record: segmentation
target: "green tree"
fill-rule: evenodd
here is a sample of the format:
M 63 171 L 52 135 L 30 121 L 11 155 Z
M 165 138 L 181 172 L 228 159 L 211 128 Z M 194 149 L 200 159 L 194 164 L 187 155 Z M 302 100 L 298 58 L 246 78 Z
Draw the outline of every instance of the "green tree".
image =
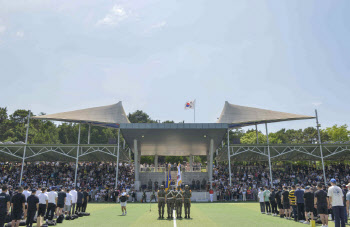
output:
M 333 142 L 345 142 L 350 140 L 350 131 L 347 130 L 347 126 L 348 127 L 345 123 L 345 125 L 339 126 L 335 125 L 331 127 L 329 127 L 324 130 L 323 131 L 327 133 L 329 135 L 329 139 Z
M 257 142 L 256 131 L 254 130 L 248 130 L 241 138 L 241 143 L 244 144 L 256 144 Z M 258 136 L 259 144 L 262 143 L 260 144 L 266 143 L 266 136 L 259 131 L 258 130 Z
M 129 121 L 132 123 L 157 123 L 156 121 L 151 119 L 149 115 L 144 112 L 140 110 L 138 110 L 136 111 L 128 114 Z

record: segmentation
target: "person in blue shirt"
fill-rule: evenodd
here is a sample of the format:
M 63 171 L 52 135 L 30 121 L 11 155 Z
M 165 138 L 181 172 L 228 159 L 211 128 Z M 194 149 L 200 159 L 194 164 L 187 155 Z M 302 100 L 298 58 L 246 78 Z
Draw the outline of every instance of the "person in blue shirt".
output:
M 305 220 L 304 203 L 304 188 L 303 184 L 301 187 L 298 183 L 297 185 L 297 189 L 294 194 L 296 198 L 297 202 L 297 213 L 299 222 L 304 222 Z

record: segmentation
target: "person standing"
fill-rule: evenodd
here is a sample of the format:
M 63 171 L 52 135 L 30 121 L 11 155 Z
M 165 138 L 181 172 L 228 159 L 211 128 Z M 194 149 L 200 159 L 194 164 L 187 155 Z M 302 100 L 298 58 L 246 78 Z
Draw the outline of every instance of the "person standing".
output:
M 295 194 L 295 190 L 296 188 L 294 184 L 291 188 L 291 192 L 290 190 L 289 195 L 290 204 L 292 208 L 293 213 L 294 221 L 297 221 L 297 207 Z
M 82 193 L 80 188 L 79 187 L 77 194 L 77 205 L 76 212 L 82 212 L 82 205 L 84 201 L 83 193 Z
M 169 191 L 166 196 L 167 207 L 167 211 L 168 215 L 167 219 L 172 219 L 173 217 L 173 208 L 174 208 L 173 206 L 175 198 L 175 196 L 172 190 L 169 190 Z
M 265 214 L 265 202 L 263 188 L 260 188 L 258 195 L 259 200 L 260 204 L 260 206 L 261 214 Z
M 59 215 L 63 214 L 63 210 L 66 200 L 67 195 L 66 194 L 64 190 L 65 189 L 59 189 L 58 191 L 57 208 L 57 216 L 61 216 Z
M 162 219 L 164 218 L 164 214 L 165 200 L 166 192 L 164 190 L 164 185 L 161 185 L 160 190 L 159 189 L 157 194 L 158 200 L 158 207 L 159 219 L 162 218 Z M 134 194 L 134 191 L 133 192 Z
M 83 192 L 83 200 L 84 198 L 82 206 L 82 212 L 86 212 L 88 202 L 89 196 L 88 191 L 87 193 L 86 187 Z
M 345 217 L 344 213 L 343 194 L 342 189 L 336 185 L 336 180 L 332 178 L 330 182 L 332 186 L 330 187 L 329 187 L 327 195 L 329 198 L 329 208 L 332 208 L 333 214 L 334 215 L 335 227 L 345 227 Z
M 77 200 L 77 191 L 74 189 L 76 189 L 74 186 L 73 188 L 70 192 L 70 193 L 72 197 L 72 214 L 76 213 L 75 212 Z
M 350 202 L 350 183 L 347 185 L 346 186 L 348 189 L 346 196 L 346 209 L 347 217 L 349 217 Z
M 180 189 L 180 186 L 178 186 L 176 194 L 175 199 L 176 207 L 175 205 L 176 209 L 176 218 L 181 218 L 182 220 L 182 209 L 183 199 L 183 195 Z
M 39 199 L 39 203 L 38 216 L 37 220 L 38 226 L 42 226 L 44 223 L 43 224 L 43 219 L 45 215 L 47 206 L 48 206 L 48 195 L 44 192 L 46 192 L 46 188 L 42 188 L 41 191 L 41 192 L 38 197 Z
M 269 196 L 269 198 L 272 210 L 271 213 L 272 211 L 273 216 L 277 216 L 277 212 L 278 214 L 277 210 L 276 195 L 274 188 L 271 188 L 270 198 Z
M 127 206 L 127 200 L 129 196 L 126 192 L 125 189 L 123 189 L 121 194 L 119 196 L 119 200 L 121 205 L 122 215 L 123 216 L 127 215 L 126 204 Z
M 210 198 L 210 202 L 213 202 L 213 198 L 214 190 L 211 188 L 209 191 Z
M 190 190 L 188 185 L 185 186 L 184 197 L 184 204 L 185 214 L 185 218 L 190 218 L 190 214 L 191 200 L 192 194 L 191 190 Z
M 7 186 L 3 185 L 5 186 L 2 186 L 2 192 L 0 194 L 0 227 L 4 227 L 6 216 L 9 215 L 10 207 L 10 200 L 11 200 L 9 195 L 7 194 L 8 190 Z
M 66 192 L 66 199 L 64 208 L 65 208 L 66 215 L 71 216 L 71 209 L 72 201 L 72 197 L 70 193 L 70 189 L 67 189 Z
M 16 227 L 19 226 L 19 223 L 21 219 L 22 215 L 25 210 L 25 196 L 21 193 L 23 192 L 23 188 L 21 187 L 18 188 L 18 193 L 13 196 L 11 202 L 12 220 L 12 226 Z M 24 218 L 26 218 L 26 214 L 24 214 Z
M 303 222 L 305 221 L 304 212 L 304 195 L 303 184 L 300 188 L 300 185 L 297 185 L 297 191 L 296 189 L 295 194 L 297 205 L 297 214 L 298 220 L 299 222 Z
M 268 215 L 272 214 L 271 213 L 270 199 L 269 201 L 270 194 L 271 192 L 269 191 L 267 186 L 265 186 L 265 191 L 263 192 L 265 205 L 266 209 L 266 214 Z
M 321 216 L 320 217 L 322 223 L 322 227 L 328 227 L 328 214 L 329 200 L 327 196 L 327 192 L 324 191 L 323 188 L 322 184 L 318 184 L 317 187 L 318 190 L 315 192 L 314 203 L 315 208 L 317 208 L 317 214 Z
M 309 213 L 312 221 L 314 218 L 313 212 L 314 210 L 314 193 L 312 193 L 309 186 L 307 186 L 306 188 L 305 186 L 305 191 L 303 197 L 304 197 L 305 205 L 305 220 L 304 224 L 310 224 L 310 223 L 307 217 Z
M 290 206 L 289 193 L 288 189 L 285 185 L 283 192 L 282 193 L 282 197 L 283 207 L 286 220 L 287 219 L 292 219 L 290 218 L 291 214 Z
M 48 203 L 46 215 L 46 219 L 51 220 L 53 220 L 54 215 L 57 205 L 58 195 L 56 191 L 56 188 L 52 188 L 52 189 L 48 194 Z
M 23 193 L 25 196 L 26 202 L 27 200 L 27 199 L 31 194 L 28 190 L 28 186 L 25 186 L 24 189 Z M 27 210 L 27 201 L 25 204 L 25 210 Z
M 282 199 L 282 189 L 283 188 L 279 187 L 275 197 L 276 198 L 276 202 L 279 210 L 280 218 L 284 218 L 283 217 L 284 212 L 281 197 Z
M 28 227 L 32 227 L 34 220 L 35 215 L 36 213 L 39 209 L 39 199 L 36 195 L 36 189 L 33 189 L 31 194 L 27 199 L 27 215 L 26 226 Z M 1 227 L 1 224 L 0 226 Z

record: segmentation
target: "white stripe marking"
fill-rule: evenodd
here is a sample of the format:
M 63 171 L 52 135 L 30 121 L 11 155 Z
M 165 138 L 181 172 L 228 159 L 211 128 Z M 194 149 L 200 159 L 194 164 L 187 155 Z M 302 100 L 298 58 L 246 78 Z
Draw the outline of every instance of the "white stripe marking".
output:
M 174 226 L 174 227 L 178 226 L 176 224 L 176 215 L 175 210 L 173 210 L 173 214 Z

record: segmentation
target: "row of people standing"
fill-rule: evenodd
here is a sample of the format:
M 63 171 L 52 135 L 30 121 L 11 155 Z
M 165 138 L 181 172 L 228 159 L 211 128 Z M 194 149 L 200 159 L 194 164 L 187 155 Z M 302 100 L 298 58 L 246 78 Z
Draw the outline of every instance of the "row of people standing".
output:
M 298 221 L 308 225 L 311 221 L 316 220 L 322 223 L 322 227 L 328 226 L 328 215 L 330 214 L 335 223 L 335 227 L 341 226 L 344 227 L 349 213 L 350 193 L 348 190 L 339 188 L 335 179 L 331 179 L 330 184 L 327 191 L 325 185 L 319 184 L 315 187 L 311 186 L 296 185 L 279 187 L 275 190 L 274 188 L 265 187 L 265 189 L 261 188 L 258 195 L 260 203 L 261 213 L 276 216 L 279 214 L 281 218 L 291 220 L 293 216 L 294 221 Z M 350 188 L 350 183 L 345 187 Z
M 80 189 L 77 192 L 73 187 L 73 190 L 67 189 L 57 189 L 54 187 L 48 190 L 44 188 L 33 189 L 29 190 L 27 186 L 24 189 L 19 186 L 12 197 L 8 191 L 8 188 L 5 184 L 2 188 L 0 195 L 0 227 L 3 227 L 4 223 L 10 219 L 12 222 L 12 226 L 18 226 L 21 220 L 26 220 L 26 226 L 32 226 L 36 218 L 38 226 L 42 225 L 45 217 L 46 220 L 52 220 L 63 214 L 71 215 L 73 213 L 86 211 L 88 200 L 88 194 L 86 190 Z

